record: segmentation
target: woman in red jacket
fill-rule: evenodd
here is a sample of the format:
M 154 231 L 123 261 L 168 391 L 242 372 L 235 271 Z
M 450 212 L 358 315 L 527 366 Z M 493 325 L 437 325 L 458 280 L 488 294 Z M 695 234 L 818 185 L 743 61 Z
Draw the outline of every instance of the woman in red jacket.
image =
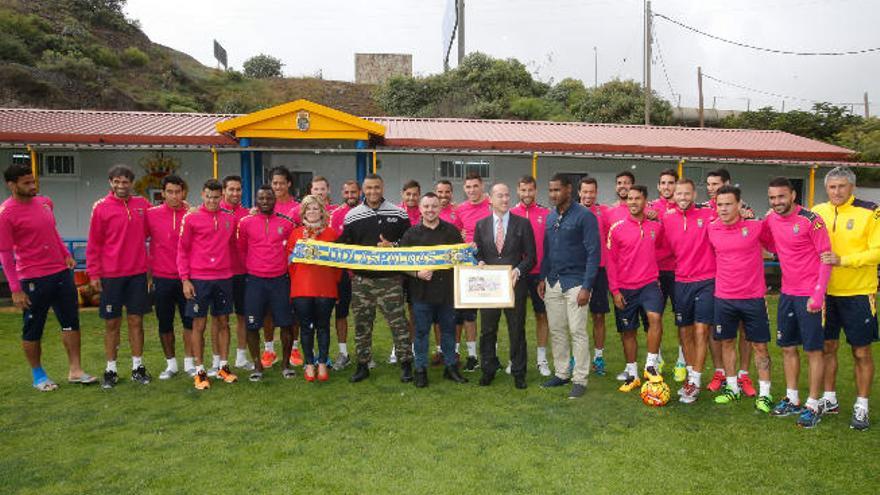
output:
M 289 268 L 292 304 L 301 327 L 301 338 L 305 367 L 304 373 L 306 381 L 327 381 L 329 377 L 328 372 L 330 329 L 330 318 L 338 296 L 337 285 L 342 273 L 338 268 L 300 263 L 290 263 Z M 304 198 L 300 206 L 302 225 L 294 230 L 289 237 L 287 248 L 291 253 L 297 241 L 310 239 L 331 242 L 337 238 L 337 234 L 329 225 L 330 217 L 321 199 L 315 196 L 309 195 Z M 318 356 L 316 361 L 314 353 L 314 342 L 316 333 L 318 342 Z

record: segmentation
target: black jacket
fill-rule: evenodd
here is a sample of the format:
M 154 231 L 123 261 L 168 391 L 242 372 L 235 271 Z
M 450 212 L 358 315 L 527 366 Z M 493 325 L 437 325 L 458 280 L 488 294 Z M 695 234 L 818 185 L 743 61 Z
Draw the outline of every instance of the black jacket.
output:
M 380 235 L 386 240 L 396 244 L 410 227 L 410 221 L 406 212 L 402 209 L 384 199 L 378 208 L 374 209 L 363 203 L 352 209 L 345 215 L 343 234 L 334 242 L 346 244 L 365 246 L 377 246 L 380 241 Z M 373 278 L 399 276 L 399 272 L 387 271 L 362 271 L 356 270 L 355 273 L 362 276 Z
M 527 219 L 511 214 L 509 219 L 502 252 L 498 253 L 495 243 L 494 212 L 489 216 L 478 221 L 475 228 L 474 241 L 477 247 L 477 259 L 489 265 L 509 265 L 519 269 L 521 279 L 528 275 L 536 262 L 536 250 L 533 231 L 531 225 Z

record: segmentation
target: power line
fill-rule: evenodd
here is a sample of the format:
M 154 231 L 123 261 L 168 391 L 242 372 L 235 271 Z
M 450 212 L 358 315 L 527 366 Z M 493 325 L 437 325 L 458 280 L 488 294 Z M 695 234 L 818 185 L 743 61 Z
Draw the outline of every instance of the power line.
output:
M 674 99 L 679 95 L 674 89 L 667 71 L 661 47 L 657 36 L 656 31 L 652 33 L 653 42 L 656 44 L 657 48 L 658 57 L 671 95 Z
M 741 47 L 775 54 L 805 56 L 833 56 L 856 55 L 864 54 L 874 52 L 880 52 L 880 47 L 875 47 L 856 50 L 843 51 L 809 52 L 794 51 L 761 47 L 742 42 L 727 39 L 703 31 L 662 14 L 654 12 L 652 16 L 660 18 L 680 27 L 715 40 Z
M 777 93 L 758 89 L 723 80 L 703 72 L 702 75 L 705 78 L 710 79 L 718 83 L 729 86 L 748 91 L 785 100 L 794 101 L 798 101 L 810 103 L 829 103 L 836 106 L 863 106 L 865 103 L 836 103 L 787 95 Z

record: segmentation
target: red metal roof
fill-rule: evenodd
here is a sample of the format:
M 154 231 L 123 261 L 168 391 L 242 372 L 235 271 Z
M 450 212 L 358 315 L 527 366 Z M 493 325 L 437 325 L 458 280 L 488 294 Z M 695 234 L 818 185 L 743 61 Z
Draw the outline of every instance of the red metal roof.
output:
M 197 145 L 236 145 L 232 138 L 216 133 L 215 124 L 236 116 L 217 114 L 137 112 L 115 111 L 71 110 L 14 109 L 0 109 L 0 142 L 41 143 L 116 144 L 174 144 Z
M 854 153 L 848 149 L 778 131 L 720 129 L 528 121 L 405 118 L 401 117 L 367 117 L 386 127 L 386 135 L 379 145 L 388 148 L 459 149 L 543 152 L 570 152 L 729 158 L 734 159 L 765 159 L 805 161 L 848 161 Z M 239 115 L 76 110 L 0 109 L 0 142 L 30 144 L 54 143 L 128 145 L 197 145 L 236 146 L 233 137 L 216 132 L 216 123 Z
M 663 155 L 805 160 L 848 160 L 854 152 L 845 148 L 779 131 L 649 126 L 563 122 L 410 118 L 390 117 L 373 117 L 369 119 L 386 126 L 385 147 L 473 148 L 478 149 L 540 151 L 559 151 Z

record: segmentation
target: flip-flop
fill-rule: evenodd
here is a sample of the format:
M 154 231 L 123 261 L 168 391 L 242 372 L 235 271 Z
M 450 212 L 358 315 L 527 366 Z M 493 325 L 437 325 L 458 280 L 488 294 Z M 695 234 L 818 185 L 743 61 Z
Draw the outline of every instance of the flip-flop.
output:
M 287 379 L 291 379 L 295 377 L 296 375 L 295 371 L 291 369 L 286 369 L 282 371 L 282 374 L 283 378 Z
M 53 391 L 58 389 L 57 384 L 50 379 L 46 378 L 45 380 L 37 384 L 32 385 L 34 388 L 41 392 L 48 392 Z
M 68 383 L 73 384 L 81 384 L 86 385 L 93 384 L 97 383 L 97 378 L 88 374 L 84 372 L 78 377 L 72 378 L 68 378 Z

